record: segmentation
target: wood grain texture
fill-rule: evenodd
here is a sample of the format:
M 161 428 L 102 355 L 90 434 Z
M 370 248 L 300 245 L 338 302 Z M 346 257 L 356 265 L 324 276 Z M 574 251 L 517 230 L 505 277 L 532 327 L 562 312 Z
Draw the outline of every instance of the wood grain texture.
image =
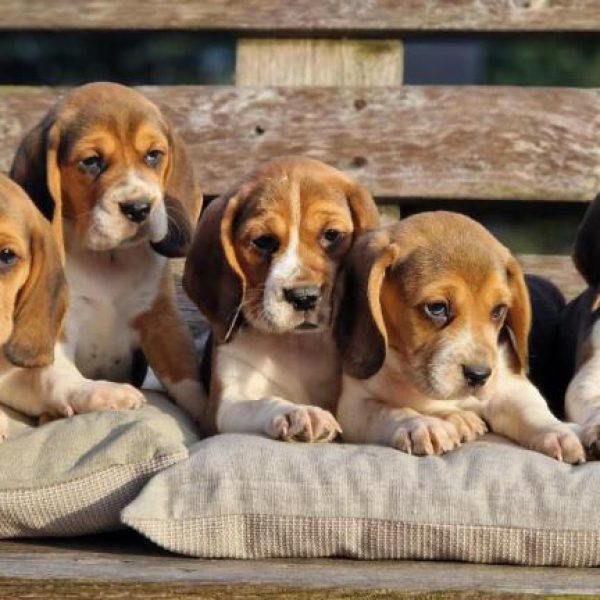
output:
M 600 4 L 595 0 L 311 0 L 300 0 L 290 3 L 273 0 L 229 0 L 226 4 L 221 0 L 180 0 L 173 2 L 152 0 L 3 0 L 0 12 L 0 28 L 9 29 L 147 29 L 178 29 L 230 31 L 248 33 L 345 35 L 349 33 L 365 35 L 388 35 L 393 32 L 450 31 L 600 31 Z
M 554 283 L 562 292 L 565 296 L 567 300 L 571 300 L 585 289 L 586 285 L 582 277 L 576 270 L 570 257 L 569 256 L 547 255 L 521 255 L 518 258 L 526 273 L 530 273 L 540 275 L 545 277 Z
M 362 40 L 276 39 L 278 40 L 244 38 L 237 41 L 236 84 L 240 86 L 333 86 L 346 87 L 357 86 L 370 87 L 399 85 L 402 81 L 403 63 L 402 41 L 396 40 Z
M 15 600 L 121 600 L 220 600 L 414 600 L 477 600 L 482 597 L 481 593 L 473 591 L 467 593 L 460 591 L 409 592 L 378 589 L 365 590 L 324 588 L 320 589 L 304 589 L 276 586 L 236 585 L 226 584 L 218 586 L 199 584 L 94 582 L 87 582 L 68 580 L 37 581 L 0 578 L 0 597 Z M 484 592 L 487 600 L 538 600 L 540 596 L 536 594 Z M 583 600 L 587 598 L 561 594 L 552 596 L 552 600 Z
M 379 198 L 440 198 L 516 200 L 590 200 L 600 186 L 600 95 L 594 90 L 470 87 L 398 87 L 378 88 L 252 88 L 220 87 L 149 87 L 140 89 L 162 106 L 190 147 L 201 185 L 207 195 L 217 195 L 236 183 L 262 161 L 286 154 L 306 154 L 335 165 L 360 180 Z M 0 88 L 0 169 L 7 170 L 20 139 L 51 105 L 60 92 L 42 88 Z
M 272 599 L 296 599 L 294 587 L 315 593 L 322 588 L 353 590 L 398 590 L 407 593 L 429 593 L 441 590 L 461 592 L 460 598 L 488 597 L 487 593 L 585 594 L 600 593 L 600 576 L 596 569 L 539 568 L 419 561 L 357 561 L 346 559 L 291 559 L 243 561 L 235 560 L 205 560 L 174 555 L 161 550 L 131 531 L 80 538 L 0 542 L 0 587 L 12 585 L 6 578 L 21 579 L 12 588 L 13 593 L 24 580 L 29 581 L 28 591 L 38 594 L 24 597 L 41 598 L 39 585 L 46 583 L 49 591 L 59 590 L 65 593 L 66 585 L 60 586 L 60 580 L 76 589 L 85 582 L 93 582 L 102 591 L 111 589 L 106 583 L 138 584 L 129 588 L 130 593 L 138 589 L 139 598 L 171 598 L 164 589 L 146 584 L 166 583 L 183 593 L 185 586 L 220 586 L 244 586 L 248 590 L 269 592 Z M 127 586 L 120 589 L 123 598 L 129 597 Z M 86 598 L 110 598 L 99 593 L 95 596 L 90 593 Z M 149 593 L 154 589 L 155 595 L 144 596 L 141 592 Z M 61 598 L 78 598 L 66 594 Z M 385 596 L 381 598 L 396 598 L 396 595 Z M 348 598 L 361 597 L 348 594 Z M 15 598 L 7 593 L 4 597 Z

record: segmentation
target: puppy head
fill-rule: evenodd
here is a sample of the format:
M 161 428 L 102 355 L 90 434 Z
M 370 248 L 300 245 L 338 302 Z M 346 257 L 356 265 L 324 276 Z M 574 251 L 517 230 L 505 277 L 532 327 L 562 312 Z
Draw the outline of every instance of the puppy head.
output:
M 61 215 L 74 234 L 76 242 L 88 249 L 101 251 L 149 241 L 158 252 L 167 256 L 184 256 L 201 208 L 202 198 L 197 188 L 189 159 L 182 143 L 158 108 L 135 90 L 117 84 L 95 83 L 77 88 L 60 101 L 22 141 L 11 168 L 11 177 L 23 186 L 46 217 L 55 221 L 55 229 L 60 234 L 60 219 L 56 219 L 56 214 Z
M 12 364 L 22 367 L 41 367 L 52 363 L 54 346 L 66 309 L 66 287 L 59 250 L 50 225 L 41 215 L 21 188 L 4 176 L 0 176 L 0 342 L 3 346 L 5 356 Z
M 318 161 L 292 157 L 268 162 L 232 192 L 215 200 L 205 212 L 199 223 L 187 261 L 184 276 L 184 288 L 211 322 L 220 340 L 225 341 L 242 318 L 252 326 L 266 332 L 313 331 L 330 325 L 332 294 L 339 263 L 350 247 L 356 235 L 379 224 L 377 209 L 368 192 L 337 170 Z
M 474 394 L 492 385 L 500 357 L 499 346 L 506 341 L 511 349 L 511 368 L 520 373 L 527 367 L 527 341 L 531 319 L 528 294 L 520 267 L 509 251 L 481 226 L 467 217 L 453 213 L 438 212 L 416 215 L 385 229 L 367 234 L 358 241 L 348 257 L 344 275 L 344 293 L 336 325 L 336 336 L 347 372 L 358 378 L 369 378 L 383 366 L 388 346 L 397 351 L 413 384 L 424 394 L 441 399 Z

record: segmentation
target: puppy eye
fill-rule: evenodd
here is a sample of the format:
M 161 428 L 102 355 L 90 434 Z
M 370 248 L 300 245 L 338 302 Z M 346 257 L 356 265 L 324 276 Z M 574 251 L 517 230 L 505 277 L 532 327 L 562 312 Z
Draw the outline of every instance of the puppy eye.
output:
M 93 155 L 80 160 L 78 164 L 79 168 L 91 176 L 94 177 L 98 176 L 105 168 L 106 166 L 101 156 Z
M 343 237 L 343 233 L 335 229 L 330 228 L 325 230 L 322 234 L 322 243 L 327 249 L 337 244 Z
M 252 240 L 252 245 L 261 253 L 266 255 L 270 255 L 274 253 L 278 250 L 279 246 L 279 240 L 275 236 L 271 235 L 262 235 Z
M 14 251 L 9 248 L 4 248 L 0 250 L 0 271 L 7 271 L 17 263 L 19 259 L 18 255 Z
M 435 302 L 424 305 L 423 309 L 425 314 L 429 319 L 433 321 L 435 325 L 440 326 L 447 324 L 450 318 L 450 310 L 448 304 L 444 302 Z
M 501 320 L 506 314 L 507 310 L 507 305 L 503 304 L 499 304 L 493 308 L 490 314 L 492 320 L 497 321 Z
M 161 162 L 162 158 L 164 154 L 161 150 L 152 150 L 147 153 L 144 157 L 144 161 L 149 167 L 154 168 L 158 167 Z

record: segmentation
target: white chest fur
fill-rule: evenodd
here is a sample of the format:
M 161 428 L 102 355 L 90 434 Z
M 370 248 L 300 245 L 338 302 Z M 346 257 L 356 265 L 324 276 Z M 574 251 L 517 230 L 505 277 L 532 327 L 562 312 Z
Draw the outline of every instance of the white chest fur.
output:
M 334 411 L 340 384 L 340 367 L 334 343 L 329 333 L 313 333 L 267 334 L 248 328 L 237 332 L 231 342 L 217 348 L 217 375 L 222 395 L 237 398 L 256 399 L 276 395 L 296 404 L 311 404 Z
M 69 286 L 69 307 L 66 326 L 67 350 L 84 376 L 95 379 L 108 379 L 114 381 L 126 381 L 130 377 L 132 353 L 140 344 L 139 336 L 133 326 L 136 317 L 150 308 L 156 297 L 166 258 L 157 255 L 146 242 L 138 245 L 112 251 L 96 252 L 72 246 L 68 249 L 66 264 L 66 275 Z

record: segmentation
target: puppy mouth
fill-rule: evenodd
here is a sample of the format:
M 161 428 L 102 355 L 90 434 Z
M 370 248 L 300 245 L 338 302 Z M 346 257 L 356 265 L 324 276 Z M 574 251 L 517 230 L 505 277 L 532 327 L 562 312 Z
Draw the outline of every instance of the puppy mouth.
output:
M 297 331 L 314 331 L 318 329 L 319 329 L 319 325 L 316 323 L 307 321 L 303 321 L 303 322 L 296 326 L 295 329 Z

